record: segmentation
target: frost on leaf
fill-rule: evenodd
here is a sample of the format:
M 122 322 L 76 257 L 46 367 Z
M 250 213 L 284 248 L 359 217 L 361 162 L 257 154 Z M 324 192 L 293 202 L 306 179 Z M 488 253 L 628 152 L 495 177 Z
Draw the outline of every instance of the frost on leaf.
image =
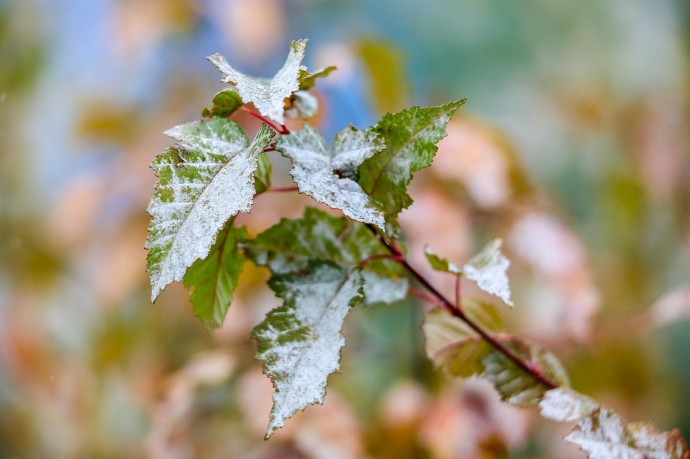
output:
M 560 387 L 546 392 L 543 398 L 539 403 L 540 410 L 543 417 L 560 422 L 572 422 L 590 414 L 599 407 L 599 404 L 590 398 L 578 393 L 571 389 L 566 387 Z
M 294 93 L 290 100 L 290 106 L 285 109 L 285 115 L 291 118 L 307 119 L 312 117 L 317 113 L 318 107 L 318 102 L 317 98 L 309 93 L 310 92 L 300 90 Z
M 243 102 L 241 98 L 235 91 L 229 90 L 225 90 L 218 93 L 214 96 L 212 108 L 205 107 L 202 111 L 201 115 L 207 118 L 216 117 L 220 117 L 222 118 L 227 117 L 233 113 L 243 105 Z
M 187 270 L 197 259 L 205 258 L 214 242 L 218 232 L 229 218 L 241 211 L 246 213 L 250 210 L 255 191 L 253 174 L 257 167 L 258 156 L 275 134 L 266 125 L 262 126 L 251 144 L 238 124 L 223 118 L 216 118 L 207 122 L 197 122 L 175 127 L 165 133 L 179 141 L 178 145 L 170 148 L 154 160 L 151 166 L 160 181 L 148 209 L 152 217 L 146 247 L 149 251 L 147 265 L 151 280 L 153 301 L 170 282 L 182 280 Z
M 307 40 L 298 40 L 291 43 L 290 52 L 284 65 L 273 78 L 269 79 L 248 77 L 230 66 L 225 58 L 219 54 L 215 54 L 207 58 L 226 76 L 222 81 L 228 83 L 234 87 L 244 103 L 252 103 L 262 115 L 284 124 L 284 100 L 289 97 L 300 88 L 299 78 L 304 68 L 301 64 L 304 56 Z
M 257 358 L 263 363 L 264 371 L 272 381 L 275 388 L 274 401 L 267 432 L 267 437 L 283 425 L 284 421 L 309 404 L 322 403 L 325 393 L 327 377 L 340 367 L 340 351 L 345 342 L 340 330 L 352 305 L 362 298 L 362 278 L 359 270 L 344 269 L 331 263 L 309 263 L 305 269 L 298 272 L 271 277 L 269 284 L 277 296 L 285 300 L 282 306 L 269 312 L 265 320 L 253 330 L 253 335 L 258 344 Z
M 436 144 L 446 135 L 445 127 L 452 116 L 466 100 L 461 100 L 441 106 L 424 108 L 414 107 L 402 111 L 396 114 L 387 114 L 372 129 L 382 137 L 386 146 L 385 150 L 364 162 L 360 167 L 358 181 L 364 191 L 377 202 L 380 209 L 385 215 L 386 233 L 390 236 L 398 231 L 397 215 L 411 204 L 412 200 L 407 194 L 406 190 L 414 172 L 430 165 L 437 150 Z
M 485 341 L 463 321 L 438 307 L 427 313 L 422 326 L 425 338 L 425 349 L 428 356 L 437 366 L 454 376 L 468 377 L 481 372 L 483 368 L 481 360 L 491 351 L 489 344 Z M 463 311 L 471 319 L 487 331 L 492 333 L 501 330 L 501 321 L 492 305 L 466 300 L 463 303 Z
M 218 328 L 222 325 L 231 302 L 245 259 L 239 250 L 239 244 L 248 238 L 245 228 L 238 228 L 233 226 L 234 218 L 231 218 L 219 234 L 207 257 L 202 260 L 198 260 L 188 269 L 184 279 L 185 286 L 193 288 L 190 297 L 195 313 L 203 322 L 208 329 Z
M 566 441 L 576 444 L 586 453 L 590 459 L 690 459 L 690 453 L 679 431 L 663 432 L 658 431 L 654 425 L 646 422 L 627 423 L 617 412 L 611 409 L 599 408 L 580 420 L 574 430 L 565 437 Z
M 276 143 L 276 149 L 293 160 L 291 174 L 301 192 L 310 195 L 316 200 L 333 208 L 342 210 L 345 215 L 360 222 L 373 224 L 384 229 L 384 214 L 375 208 L 374 204 L 356 181 L 357 169 L 361 163 L 383 149 L 384 145 L 378 134 L 371 131 L 361 131 L 349 127 L 338 133 L 335 138 L 333 148 L 329 151 L 324 140 L 315 129 L 306 124 L 303 130 L 281 136 Z
M 509 306 L 513 306 L 507 273 L 510 263 L 500 250 L 502 242 L 499 238 L 488 244 L 466 264 L 461 267 L 439 256 L 429 247 L 425 247 L 425 256 L 434 270 L 459 274 L 463 274 L 469 279 L 477 283 L 480 289 L 488 293 L 498 296 Z
M 490 352 L 482 358 L 483 371 L 482 376 L 491 381 L 504 401 L 512 405 L 523 407 L 532 406 L 540 402 L 545 392 L 553 388 L 544 384 L 519 366 L 505 355 L 497 350 L 492 348 Z M 568 379 L 565 371 L 556 357 L 548 351 L 533 344 L 532 344 L 513 337 L 501 340 L 502 344 L 531 365 L 549 380 L 560 386 L 568 385 Z
M 355 269 L 367 256 L 385 254 L 386 250 L 377 239 L 364 225 L 345 218 L 332 216 L 313 208 L 306 208 L 304 217 L 300 219 L 283 219 L 277 224 L 261 233 L 253 240 L 246 244 L 246 255 L 259 266 L 267 266 L 275 275 L 298 271 L 315 261 L 332 262 L 345 269 Z M 402 267 L 397 263 L 389 259 L 379 258 L 366 263 L 363 268 L 365 304 L 396 301 L 406 296 L 408 286 L 407 279 L 402 277 Z

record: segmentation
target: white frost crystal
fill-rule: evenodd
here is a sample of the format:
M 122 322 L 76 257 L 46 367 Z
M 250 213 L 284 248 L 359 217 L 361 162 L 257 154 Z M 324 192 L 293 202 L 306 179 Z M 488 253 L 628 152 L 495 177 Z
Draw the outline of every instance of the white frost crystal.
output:
M 301 70 L 307 70 L 301 65 L 304 55 L 308 39 L 292 41 L 289 55 L 284 65 L 273 78 L 269 79 L 250 77 L 232 68 L 223 56 L 217 53 L 207 58 L 226 76 L 222 81 L 230 84 L 235 88 L 245 103 L 252 103 L 262 115 L 284 124 L 284 100 L 289 97 L 300 88 L 298 78 Z
M 360 222 L 373 224 L 384 230 L 384 214 L 373 207 L 370 199 L 357 182 L 347 175 L 357 173 L 358 166 L 364 161 L 385 148 L 383 141 L 373 131 L 361 131 L 348 127 L 336 135 L 332 152 L 328 149 L 324 140 L 314 128 L 305 123 L 304 129 L 280 137 L 276 145 L 277 149 L 293 160 L 292 176 L 300 191 L 311 196 L 316 200 L 333 208 L 341 209 L 345 215 Z
M 264 124 L 251 144 L 239 125 L 226 119 L 219 118 L 208 122 L 195 122 L 173 128 L 165 133 L 180 142 L 178 147 L 171 148 L 157 158 L 151 165 L 160 180 L 148 209 L 152 219 L 146 247 L 149 251 L 148 264 L 152 288 L 152 300 L 156 299 L 165 286 L 174 281 L 181 281 L 187 269 L 198 259 L 206 256 L 215 240 L 217 233 L 229 218 L 241 211 L 246 213 L 250 210 L 255 192 L 253 174 L 257 167 L 258 157 L 275 134 Z
M 546 392 L 539 404 L 542 416 L 546 418 L 560 422 L 572 422 L 590 414 L 600 406 L 593 400 L 566 387 L 560 387 Z

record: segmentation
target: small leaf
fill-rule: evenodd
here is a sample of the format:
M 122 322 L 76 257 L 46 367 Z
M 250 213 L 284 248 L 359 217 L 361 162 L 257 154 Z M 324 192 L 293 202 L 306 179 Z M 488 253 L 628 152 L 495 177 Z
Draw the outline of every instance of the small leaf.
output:
M 334 262 L 340 267 L 352 269 L 358 267 L 360 262 L 370 255 L 386 254 L 386 250 L 377 239 L 364 225 L 342 217 L 335 217 L 313 208 L 306 208 L 304 217 L 300 219 L 282 219 L 279 223 L 268 229 L 246 244 L 245 254 L 258 265 L 269 267 L 273 273 L 281 274 L 298 271 L 305 268 L 311 261 Z M 367 305 L 379 302 L 392 302 L 406 297 L 408 285 L 406 278 L 401 277 L 403 270 L 399 264 L 389 259 L 375 259 L 365 264 L 363 274 L 365 281 L 364 291 Z
M 318 107 L 318 99 L 306 91 L 296 91 L 291 98 L 291 106 L 285 110 L 285 115 L 291 118 L 307 119 L 312 117 L 317 113 Z
M 303 67 L 301 65 L 308 40 L 298 40 L 291 43 L 290 52 L 284 65 L 272 79 L 253 78 L 239 72 L 230 66 L 225 58 L 217 53 L 206 58 L 221 71 L 225 77 L 222 81 L 231 84 L 238 92 L 244 103 L 252 103 L 262 115 L 284 124 L 284 100 L 289 97 L 300 88 L 298 78 Z
M 523 407 L 532 406 L 540 402 L 545 392 L 553 388 L 547 386 L 496 349 L 492 349 L 482 360 L 483 369 L 482 376 L 491 381 L 504 401 L 512 405 Z M 515 337 L 508 339 L 501 339 L 502 344 L 514 352 L 534 368 L 539 371 L 547 378 L 560 386 L 568 384 L 567 375 L 557 358 L 550 352 L 533 344 L 525 342 Z
M 336 135 L 332 151 L 329 151 L 324 140 L 315 129 L 306 124 L 303 130 L 281 136 L 276 143 L 276 149 L 293 160 L 291 174 L 298 186 L 300 191 L 311 196 L 316 200 L 333 208 L 342 210 L 344 214 L 355 220 L 376 225 L 383 229 L 384 223 L 383 214 L 375 208 L 372 202 L 353 178 L 362 162 L 383 149 L 384 145 L 376 133 L 369 131 L 359 131 L 350 126 Z
M 615 411 L 611 409 L 600 408 L 594 410 L 591 414 L 582 418 L 572 432 L 565 437 L 566 441 L 576 444 L 592 459 L 690 459 L 690 452 L 679 431 L 663 432 L 658 431 L 652 423 L 642 422 L 628 423 Z
M 569 422 L 576 421 L 585 416 L 589 415 L 595 410 L 599 408 L 599 404 L 590 398 L 578 393 L 571 389 L 566 387 L 560 387 L 546 392 L 543 398 L 539 403 L 540 410 L 542 417 L 560 422 Z
M 201 115 L 206 118 L 215 117 L 219 117 L 224 118 L 229 116 L 243 105 L 243 101 L 237 92 L 230 90 L 225 90 L 216 94 L 213 99 L 213 104 L 211 108 L 205 107 L 202 111 Z
M 274 276 L 268 283 L 277 295 L 285 300 L 282 306 L 269 312 L 265 320 L 254 329 L 253 335 L 258 343 L 257 358 L 263 363 L 264 371 L 272 381 L 276 390 L 273 397 L 274 403 L 267 432 L 267 438 L 277 429 L 283 426 L 284 421 L 309 404 L 322 403 L 325 393 L 327 377 L 340 367 L 340 351 L 345 342 L 341 332 L 345 318 L 354 304 L 362 298 L 362 277 L 359 269 L 349 270 L 327 263 L 310 263 L 306 269 L 296 273 Z
M 466 264 L 462 267 L 438 256 L 429 246 L 425 247 L 425 255 L 433 269 L 443 272 L 449 272 L 457 275 L 462 273 L 469 279 L 476 282 L 480 289 L 488 293 L 498 296 L 508 305 L 512 307 L 513 303 L 510 298 L 511 294 L 509 282 L 506 272 L 510 265 L 509 260 L 499 251 L 503 240 L 497 239 L 488 244 Z
M 454 376 L 468 377 L 481 372 L 483 368 L 481 361 L 491 350 L 490 346 L 473 330 L 462 320 L 439 308 L 434 308 L 426 314 L 422 328 L 425 336 L 425 346 L 427 355 L 435 364 Z M 463 310 L 468 317 L 489 332 L 495 332 L 501 329 L 501 322 L 494 308 L 490 305 L 469 300 L 463 300 Z
M 146 265 L 151 278 L 152 302 L 171 281 L 181 281 L 187 270 L 196 260 L 207 256 L 218 232 L 229 218 L 241 211 L 246 212 L 250 211 L 255 191 L 253 174 L 257 167 L 258 156 L 275 134 L 266 125 L 262 126 L 251 144 L 238 124 L 223 118 L 216 118 L 207 122 L 195 122 L 173 128 L 165 133 L 181 142 L 179 146 L 170 148 L 154 160 L 151 167 L 160 179 L 148 209 L 152 217 L 146 247 L 149 251 Z
M 381 135 L 387 148 L 363 163 L 359 169 L 360 175 L 357 181 L 365 192 L 377 202 L 380 209 L 385 214 L 386 232 L 390 237 L 398 232 L 397 214 L 411 204 L 412 200 L 407 194 L 406 190 L 414 172 L 430 165 L 437 150 L 436 144 L 446 135 L 445 128 L 451 117 L 466 100 L 461 100 L 441 106 L 425 108 L 413 107 L 394 114 L 387 114 L 372 129 Z
M 238 228 L 233 226 L 234 218 L 231 218 L 218 236 L 208 256 L 202 260 L 198 260 L 188 269 L 184 279 L 185 286 L 193 288 L 190 297 L 195 313 L 209 330 L 222 326 L 229 307 L 243 266 L 244 258 L 239 250 L 238 244 L 248 238 L 245 228 Z
M 306 69 L 301 69 L 298 77 L 299 83 L 299 90 L 305 91 L 311 88 L 315 85 L 318 78 L 322 78 L 327 76 L 338 68 L 334 66 L 330 66 L 313 73 L 308 72 Z
M 439 256 L 427 245 L 424 250 L 425 255 L 429 263 L 434 270 L 442 272 L 447 272 L 455 274 L 462 274 L 462 268 L 457 265 L 457 264 L 450 262 L 446 259 Z
M 263 193 L 268 190 L 271 186 L 271 176 L 272 166 L 267 154 L 265 153 L 261 153 L 258 159 L 257 168 L 254 175 L 255 181 L 255 189 L 257 194 Z

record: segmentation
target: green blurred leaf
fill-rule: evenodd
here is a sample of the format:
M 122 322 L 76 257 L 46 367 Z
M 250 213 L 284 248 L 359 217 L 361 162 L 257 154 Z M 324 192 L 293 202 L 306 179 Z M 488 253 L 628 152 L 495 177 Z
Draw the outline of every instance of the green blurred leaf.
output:
M 212 108 L 204 107 L 201 114 L 204 117 L 219 117 L 223 118 L 227 117 L 243 106 L 243 102 L 239 94 L 232 90 L 225 90 L 216 94 L 213 99 L 213 103 Z
M 264 124 L 251 144 L 242 129 L 238 124 L 223 118 L 216 118 L 207 122 L 195 122 L 175 127 L 165 133 L 181 142 L 178 146 L 170 148 L 154 160 L 151 166 L 160 180 L 148 209 L 152 217 L 146 247 L 149 251 L 146 267 L 151 277 L 152 301 L 171 281 L 181 281 L 187 269 L 197 260 L 207 256 L 218 232 L 229 218 L 241 211 L 246 212 L 250 210 L 255 192 L 253 175 L 258 165 L 258 157 L 274 136 L 274 132 Z
M 356 44 L 356 50 L 365 68 L 369 81 L 369 98 L 377 110 L 381 113 L 396 111 L 407 105 L 410 92 L 410 85 L 406 78 L 402 54 L 392 44 L 383 42 L 379 40 L 363 40 Z
M 346 269 L 330 263 L 312 262 L 304 269 L 294 273 L 274 275 L 268 283 L 277 296 L 285 300 L 282 306 L 269 312 L 265 320 L 253 330 L 253 335 L 258 344 L 257 358 L 263 363 L 264 371 L 272 381 L 276 390 L 273 397 L 274 402 L 266 437 L 270 437 L 275 430 L 283 426 L 284 421 L 309 404 L 322 403 L 328 375 L 340 368 L 340 351 L 345 342 L 341 332 L 345 318 L 354 304 L 362 298 L 363 280 L 359 269 Z
M 300 191 L 335 209 L 341 209 L 345 215 L 360 222 L 373 224 L 383 229 L 384 225 L 383 214 L 375 208 L 368 195 L 364 193 L 353 177 L 361 163 L 384 149 L 384 145 L 377 133 L 370 131 L 360 131 L 350 126 L 336 134 L 332 150 L 328 149 L 325 141 L 315 129 L 306 123 L 302 131 L 294 131 L 280 137 L 276 144 L 276 149 L 292 160 L 293 166 L 290 172 Z
M 291 43 L 289 56 L 283 66 L 272 79 L 250 77 L 232 68 L 224 57 L 217 53 L 207 58 L 225 75 L 223 81 L 233 86 L 237 91 L 245 103 L 252 103 L 262 115 L 284 124 L 284 101 L 300 88 L 298 79 L 300 75 L 301 65 L 308 40 L 298 40 Z
M 386 233 L 390 236 L 398 232 L 397 214 L 413 202 L 406 190 L 414 172 L 430 165 L 437 150 L 436 144 L 446 135 L 445 127 L 454 113 L 466 100 L 461 100 L 441 106 L 425 108 L 413 107 L 398 113 L 385 115 L 372 130 L 380 134 L 386 144 L 386 149 L 367 160 L 359 167 L 359 176 L 358 181 L 364 191 L 377 202 L 386 217 Z
M 478 373 L 483 369 L 482 360 L 491 350 L 490 346 L 473 330 L 463 321 L 440 308 L 435 308 L 427 313 L 422 327 L 425 337 L 425 346 L 428 357 L 438 366 L 454 376 L 468 377 Z M 489 332 L 498 332 L 501 328 L 501 321 L 494 308 L 489 304 L 468 300 L 463 300 L 463 310 L 468 317 Z
M 248 234 L 244 228 L 238 228 L 233 225 L 235 218 L 231 218 L 218 235 L 215 242 L 206 258 L 198 260 L 188 269 L 184 279 L 185 286 L 192 289 L 190 297 L 195 313 L 208 329 L 218 328 L 222 325 L 231 302 L 244 262 L 244 258 L 239 249 L 239 244 L 248 238 Z

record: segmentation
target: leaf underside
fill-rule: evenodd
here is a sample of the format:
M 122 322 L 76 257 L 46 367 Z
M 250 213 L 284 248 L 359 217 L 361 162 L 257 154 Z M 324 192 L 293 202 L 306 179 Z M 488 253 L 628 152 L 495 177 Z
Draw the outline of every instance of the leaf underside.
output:
M 386 234 L 393 237 L 398 231 L 397 215 L 413 202 L 406 190 L 414 172 L 430 165 L 437 150 L 436 144 L 446 135 L 445 128 L 451 117 L 466 100 L 461 100 L 441 106 L 424 108 L 413 107 L 394 114 L 386 114 L 372 130 L 381 136 L 386 146 L 385 150 L 364 162 L 359 168 L 358 182 L 362 188 L 376 203 L 385 216 Z
M 246 213 L 250 210 L 255 192 L 253 175 L 257 167 L 258 156 L 275 135 L 266 125 L 262 126 L 251 144 L 238 124 L 223 118 L 216 118 L 210 121 L 191 123 L 173 128 L 165 133 L 179 141 L 179 145 L 170 148 L 154 160 L 151 166 L 159 179 L 156 190 L 148 209 L 152 217 L 146 247 L 149 251 L 147 265 L 151 280 L 153 301 L 170 282 L 182 280 L 187 270 L 196 260 L 205 258 L 214 242 L 217 234 L 229 218 L 241 211 Z
M 224 57 L 216 53 L 207 59 L 216 66 L 224 76 L 222 81 L 232 85 L 245 103 L 253 103 L 257 110 L 264 116 L 284 124 L 284 101 L 300 88 L 299 78 L 304 68 L 301 64 L 304 57 L 306 47 L 308 40 L 298 40 L 291 43 L 289 54 L 282 68 L 271 79 L 255 78 L 246 75 L 232 68 Z
M 310 404 L 322 403 L 325 393 L 327 377 L 340 367 L 340 351 L 345 342 L 341 332 L 346 315 L 354 304 L 362 298 L 362 277 L 359 269 L 345 269 L 330 263 L 312 262 L 304 269 L 295 273 L 274 275 L 268 283 L 277 296 L 285 300 L 282 306 L 269 312 L 264 321 L 254 329 L 253 334 L 258 344 L 257 359 L 263 363 L 264 371 L 272 381 L 276 390 L 273 397 L 274 402 L 267 431 L 267 437 L 284 424 L 285 420 Z

